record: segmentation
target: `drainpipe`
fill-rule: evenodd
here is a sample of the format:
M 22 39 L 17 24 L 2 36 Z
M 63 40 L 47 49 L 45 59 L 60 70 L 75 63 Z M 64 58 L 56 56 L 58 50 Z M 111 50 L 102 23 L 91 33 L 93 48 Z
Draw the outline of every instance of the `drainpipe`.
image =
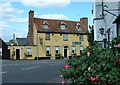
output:
M 38 55 L 38 48 L 39 50 L 38 45 L 39 47 L 38 42 L 38 33 L 37 35 L 37 59 L 38 61 L 38 57 L 39 53 Z

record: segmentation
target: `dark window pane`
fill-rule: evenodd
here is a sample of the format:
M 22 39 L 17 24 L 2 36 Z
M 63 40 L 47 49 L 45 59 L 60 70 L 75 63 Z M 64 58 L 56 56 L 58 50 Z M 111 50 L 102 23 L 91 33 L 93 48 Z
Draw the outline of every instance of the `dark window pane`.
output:
M 46 40 L 50 40 L 50 33 L 46 33 Z

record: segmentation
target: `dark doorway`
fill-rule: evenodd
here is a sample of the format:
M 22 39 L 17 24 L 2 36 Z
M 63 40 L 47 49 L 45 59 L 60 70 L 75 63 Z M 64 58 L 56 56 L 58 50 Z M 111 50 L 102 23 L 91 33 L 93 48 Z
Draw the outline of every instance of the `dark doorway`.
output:
M 20 49 L 16 49 L 16 59 L 20 59 Z
M 67 58 L 67 47 L 65 45 L 64 50 L 64 57 Z

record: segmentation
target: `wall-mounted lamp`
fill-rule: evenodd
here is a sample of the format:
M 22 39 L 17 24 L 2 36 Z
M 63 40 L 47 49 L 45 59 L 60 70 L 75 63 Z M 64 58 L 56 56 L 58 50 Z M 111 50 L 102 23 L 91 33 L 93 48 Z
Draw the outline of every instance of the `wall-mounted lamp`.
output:
M 99 30 L 101 35 L 105 35 L 104 32 L 104 28 L 100 28 Z
M 43 44 L 43 38 L 39 38 L 40 40 L 40 44 Z

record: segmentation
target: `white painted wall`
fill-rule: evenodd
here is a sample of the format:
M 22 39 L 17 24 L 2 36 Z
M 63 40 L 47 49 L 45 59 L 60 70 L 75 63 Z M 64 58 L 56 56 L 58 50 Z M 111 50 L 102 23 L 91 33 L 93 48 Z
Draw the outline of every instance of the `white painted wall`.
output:
M 116 28 L 116 24 L 113 24 L 113 22 L 116 18 L 116 16 L 114 16 L 104 11 L 105 17 L 104 15 L 104 19 L 96 20 L 94 20 L 94 36 L 95 39 L 93 40 L 98 41 L 102 41 L 105 37 L 108 38 L 106 34 L 106 36 L 102 35 L 101 36 L 99 29 L 102 28 L 100 27 L 105 28 L 105 32 L 110 28 L 111 29 L 110 36 L 110 40 L 111 40 L 117 36 Z M 94 19 L 97 18 L 101 18 L 102 11 L 102 0 L 101 1 L 101 2 L 94 2 L 94 4 L 93 8 L 94 6 L 93 11 L 93 17 Z M 119 14 L 118 10 L 114 11 L 111 11 L 109 10 L 118 9 L 118 2 L 103 2 L 103 5 L 107 5 L 108 7 L 109 8 L 105 7 L 104 8 L 104 9 L 109 11 L 114 14 L 117 15 Z

